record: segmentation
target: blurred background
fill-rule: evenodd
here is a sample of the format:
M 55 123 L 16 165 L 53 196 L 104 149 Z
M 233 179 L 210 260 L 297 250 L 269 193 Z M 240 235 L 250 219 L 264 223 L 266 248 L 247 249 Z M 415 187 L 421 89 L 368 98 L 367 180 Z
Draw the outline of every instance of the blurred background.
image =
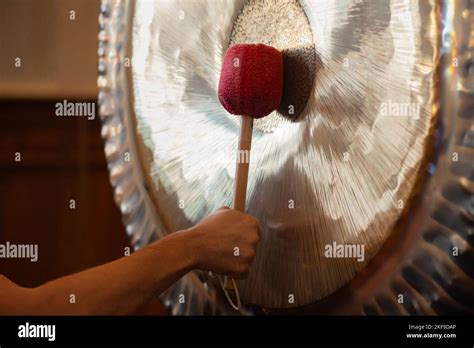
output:
M 100 0 L 1 0 L 0 5 L 0 49 L 2 53 L 0 57 L 0 95 L 3 99 L 8 98 L 12 99 L 57 100 L 63 98 L 73 98 L 83 100 L 95 100 L 97 93 L 96 82 L 98 17 Z M 21 67 L 15 66 L 16 58 L 21 58 Z
M 22 286 L 33 287 L 53 279 L 89 268 L 122 257 L 129 242 L 121 222 L 120 213 L 114 202 L 108 176 L 100 130 L 100 122 L 97 112 L 94 121 L 83 117 L 56 117 L 55 104 L 64 100 L 71 102 L 97 102 L 97 44 L 99 0 L 0 0 L 0 167 L 0 243 L 38 244 L 39 259 L 35 264 L 25 259 L 0 259 L 0 273 Z M 70 209 L 70 199 L 75 199 L 76 209 Z M 14 161 L 17 153 L 21 154 L 21 162 Z

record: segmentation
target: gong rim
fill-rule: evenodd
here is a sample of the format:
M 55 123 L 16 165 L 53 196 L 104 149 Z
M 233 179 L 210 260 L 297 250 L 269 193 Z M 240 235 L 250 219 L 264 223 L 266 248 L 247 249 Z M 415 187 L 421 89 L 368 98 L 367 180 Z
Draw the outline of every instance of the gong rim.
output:
M 117 129 L 118 125 L 131 127 L 127 120 L 127 115 L 122 115 L 117 111 L 125 112 L 131 107 L 128 105 L 116 105 L 113 107 L 107 103 L 112 100 L 118 101 L 117 95 L 111 95 L 109 92 L 115 88 L 111 79 L 105 78 L 98 82 L 101 90 L 101 94 L 99 97 L 100 111 L 103 126 L 102 134 L 106 142 L 106 153 L 111 173 L 111 181 L 114 187 L 116 199 L 125 217 L 125 222 L 127 226 L 127 232 L 133 237 L 132 241 L 135 247 L 140 247 L 146 244 L 153 239 L 153 233 L 160 233 L 158 228 L 152 223 L 153 214 L 143 214 L 140 210 L 139 206 L 150 208 L 150 201 L 146 199 L 146 186 L 140 181 L 144 178 L 136 177 L 132 180 L 137 180 L 130 191 L 135 193 L 125 195 L 125 190 L 118 178 L 128 171 L 123 166 L 117 170 L 117 153 L 121 153 L 125 148 L 133 148 L 134 144 L 130 143 L 125 147 L 116 148 L 116 152 L 112 151 L 110 144 L 116 145 L 121 142 L 125 143 L 129 142 L 133 139 L 128 129 L 123 126 L 117 134 Z M 200 306 L 190 306 L 189 308 L 176 310 L 174 303 L 169 303 L 174 309 L 174 314 L 194 312 L 195 313 L 211 313 L 210 308 L 202 305 L 203 302 L 207 303 L 215 303 L 215 297 L 204 295 L 209 295 L 209 288 L 203 287 L 201 281 L 196 281 L 198 277 L 194 274 L 190 274 L 191 281 L 184 281 L 177 284 L 174 289 L 182 289 L 178 291 L 187 291 L 198 296 L 204 296 L 195 300 L 194 304 L 199 303 Z M 381 301 L 376 302 L 375 307 L 373 303 L 374 298 L 367 295 L 362 297 L 361 304 L 365 302 L 363 309 L 356 313 L 363 314 L 385 314 L 390 313 L 390 310 L 384 310 L 387 306 L 380 305 Z M 111 13 L 107 14 L 116 2 L 107 1 L 103 1 L 102 15 L 104 20 L 112 15 Z M 123 1 L 115 8 L 125 13 L 130 10 L 130 2 Z M 466 24 L 473 25 L 469 20 L 461 17 L 459 8 L 453 16 L 459 22 Z M 428 306 L 424 306 L 419 313 L 433 313 L 428 302 Z M 460 175 L 457 181 L 461 183 L 463 187 L 466 187 L 466 176 Z M 137 199 L 133 198 L 136 192 L 144 197 L 141 197 L 140 204 L 131 204 Z M 460 90 L 455 90 L 446 98 L 452 98 L 460 95 Z M 104 59 L 110 68 L 114 66 L 109 57 Z M 439 174 L 439 170 L 429 181 L 431 183 L 436 182 L 435 177 Z M 463 127 L 468 128 L 471 124 L 468 122 L 464 122 Z M 469 41 L 458 44 L 467 46 Z M 127 167 L 137 169 L 136 164 Z M 431 186 L 431 191 L 440 188 Z M 122 83 L 126 86 L 125 79 L 118 84 Z M 214 306 L 214 313 L 219 312 Z M 127 133 L 128 136 L 123 137 L 123 133 Z M 456 29 L 454 33 L 459 32 L 459 28 Z M 445 67 L 445 73 L 450 69 Z M 141 190 L 134 186 L 141 186 Z M 169 292 L 166 296 L 170 299 Z M 467 188 L 472 187 L 468 183 Z M 108 56 L 105 53 L 102 57 Z M 467 60 L 470 57 L 463 57 Z M 424 272 L 430 276 L 429 272 Z M 370 296 L 374 296 L 372 291 Z M 382 288 L 381 292 L 386 291 Z M 467 253 L 470 247 L 467 247 Z M 441 310 L 436 313 L 442 313 Z M 207 298 L 203 301 L 202 298 Z
M 339 289 L 364 268 L 390 234 L 393 226 L 410 197 L 430 133 L 432 120 L 431 105 L 432 68 L 436 33 L 433 29 L 433 2 L 402 3 L 397 0 L 371 4 L 349 1 L 346 5 L 315 1 L 302 2 L 303 22 L 308 18 L 313 31 L 309 38 L 314 41 L 321 65 L 317 69 L 317 80 L 306 109 L 308 114 L 297 123 L 287 123 L 271 132 L 254 131 L 246 211 L 262 221 L 262 238 L 248 278 L 237 283 L 244 302 L 270 307 L 296 307 L 321 299 Z M 149 185 L 149 191 L 159 216 L 168 232 L 186 229 L 223 205 L 230 205 L 234 171 L 232 149 L 236 148 L 237 119 L 224 112 L 219 103 L 216 91 L 222 57 L 237 22 L 245 29 L 237 41 L 268 43 L 282 49 L 299 47 L 300 32 L 285 24 L 290 12 L 297 19 L 296 0 L 232 1 L 223 0 L 217 3 L 168 1 L 164 3 L 137 1 L 133 27 L 132 77 L 137 138 L 146 150 L 140 153 Z M 399 115 L 390 108 L 400 105 L 417 106 L 413 114 Z M 368 70 L 373 70 L 373 79 L 367 79 Z M 271 115 L 261 122 L 272 122 Z M 344 46 L 338 43 L 348 37 Z M 346 258 L 345 253 L 358 253 Z M 294 36 L 293 46 L 288 46 Z

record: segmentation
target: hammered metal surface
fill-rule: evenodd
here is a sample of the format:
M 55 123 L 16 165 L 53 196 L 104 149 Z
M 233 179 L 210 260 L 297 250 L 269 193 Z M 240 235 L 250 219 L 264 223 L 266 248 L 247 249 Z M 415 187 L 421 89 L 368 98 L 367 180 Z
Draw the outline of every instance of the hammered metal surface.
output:
M 166 235 L 166 229 L 156 214 L 156 209 L 147 190 L 146 180 L 138 153 L 139 143 L 135 137 L 130 82 L 128 58 L 130 49 L 132 0 L 102 0 L 99 17 L 98 72 L 98 82 L 99 92 L 98 96 L 99 112 L 102 123 L 101 134 L 104 140 L 104 148 L 116 203 L 122 214 L 122 219 L 132 246 L 136 250 Z M 218 298 L 220 293 L 215 286 L 209 285 L 195 272 L 189 272 L 170 287 L 161 297 L 164 304 L 172 315 L 223 315 L 234 313 Z M 183 305 L 179 299 L 182 294 L 189 300 Z M 244 308 L 239 313 L 246 315 L 248 311 Z
M 352 279 L 380 249 L 410 196 L 432 126 L 431 93 L 434 55 L 437 39 L 433 1 L 331 1 L 300 1 L 309 21 L 319 64 L 305 117 L 298 122 L 281 124 L 272 132 L 254 131 L 251 170 L 248 193 L 247 211 L 262 220 L 263 238 L 249 278 L 238 284 L 244 301 L 258 305 L 281 308 L 305 305 L 327 296 Z M 133 89 L 138 138 L 146 146 L 141 154 L 155 207 L 167 233 L 188 227 L 221 206 L 231 204 L 235 153 L 238 131 L 237 124 L 220 106 L 216 93 L 223 55 L 229 43 L 231 31 L 244 2 L 231 0 L 187 1 L 140 1 L 136 3 L 133 30 Z M 324 256 L 325 246 L 333 243 L 365 246 L 365 258 L 363 263 L 351 258 L 328 258 Z M 294 4 L 294 1 L 262 1 L 266 6 Z M 288 302 L 289 294 L 294 295 L 295 302 Z
M 289 122 L 304 116 L 303 112 L 312 93 L 317 65 L 317 58 L 310 24 L 300 3 L 296 0 L 272 1 L 249 0 L 245 3 L 235 21 L 230 35 L 229 46 L 242 43 L 262 43 L 276 48 L 283 52 L 284 72 L 284 84 L 282 101 L 278 110 L 263 118 L 254 120 L 254 128 L 264 132 L 271 132 Z M 235 117 L 229 116 L 235 121 Z

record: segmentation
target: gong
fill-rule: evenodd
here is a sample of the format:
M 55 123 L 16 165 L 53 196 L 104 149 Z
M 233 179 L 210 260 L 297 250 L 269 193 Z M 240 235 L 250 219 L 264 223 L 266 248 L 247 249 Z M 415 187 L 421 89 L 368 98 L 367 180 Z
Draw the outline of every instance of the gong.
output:
M 357 281 L 367 276 L 367 270 L 386 267 L 380 260 L 393 245 L 410 253 L 417 249 L 402 246 L 391 240 L 419 240 L 420 234 L 411 225 L 414 214 L 426 210 L 416 197 L 429 189 L 429 168 L 440 127 L 440 82 L 443 13 L 449 10 L 449 5 L 433 1 L 322 1 L 298 0 L 125 1 L 103 1 L 99 50 L 99 100 L 112 184 L 133 244 L 137 248 L 173 232 L 191 227 L 201 219 L 224 205 L 231 206 L 239 119 L 229 114 L 219 105 L 217 89 L 224 52 L 231 44 L 261 42 L 282 50 L 291 74 L 285 75 L 287 89 L 282 107 L 255 124 L 246 211 L 262 222 L 262 239 L 248 279 L 237 282 L 242 299 L 249 307 L 282 309 L 307 306 L 322 301 L 347 288 L 359 289 L 359 295 L 369 292 Z M 222 311 L 218 286 L 205 274 L 193 271 L 164 296 L 175 313 L 218 313 Z M 185 308 L 173 306 L 173 296 L 184 291 L 194 300 Z

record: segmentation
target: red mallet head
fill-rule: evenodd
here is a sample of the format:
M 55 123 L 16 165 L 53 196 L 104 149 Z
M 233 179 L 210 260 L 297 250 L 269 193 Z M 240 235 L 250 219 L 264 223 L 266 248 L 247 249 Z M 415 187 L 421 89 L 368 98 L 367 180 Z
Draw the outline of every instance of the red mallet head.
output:
M 283 61 L 281 52 L 275 48 L 261 44 L 237 44 L 228 49 L 225 55 L 220 78 L 218 93 L 219 99 L 224 108 L 230 113 L 236 115 L 247 115 L 253 118 L 260 118 L 269 114 L 279 106 L 282 96 L 283 70 Z

